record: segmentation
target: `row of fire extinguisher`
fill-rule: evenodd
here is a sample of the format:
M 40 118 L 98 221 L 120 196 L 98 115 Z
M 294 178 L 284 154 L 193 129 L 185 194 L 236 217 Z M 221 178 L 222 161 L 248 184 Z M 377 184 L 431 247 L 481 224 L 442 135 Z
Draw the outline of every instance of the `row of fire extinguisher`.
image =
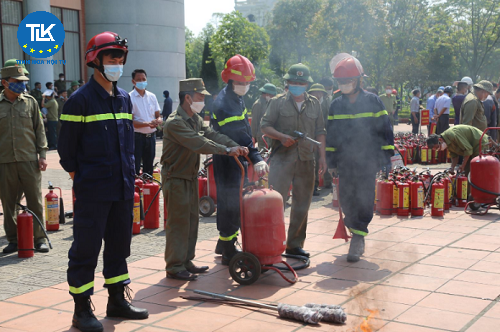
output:
M 381 215 L 396 215 L 406 217 L 410 216 L 415 217 L 424 215 L 424 211 L 427 207 L 431 207 L 431 216 L 438 217 L 442 217 L 446 211 L 449 211 L 452 205 L 459 207 L 464 207 L 467 205 L 468 187 L 467 177 L 460 174 L 456 175 L 452 175 L 446 171 L 432 175 L 429 169 L 418 174 L 405 167 L 395 169 L 391 174 L 380 172 L 376 180 L 375 193 L 374 211 Z M 339 204 L 338 186 L 341 182 L 341 178 L 333 178 L 333 206 L 338 208 Z
M 400 133 L 394 137 L 395 145 L 400 153 L 405 165 L 409 165 L 417 163 L 426 165 L 433 164 L 438 164 L 451 162 L 451 158 L 447 149 L 443 150 L 434 150 L 427 148 L 426 137 L 423 135 L 419 135 Z

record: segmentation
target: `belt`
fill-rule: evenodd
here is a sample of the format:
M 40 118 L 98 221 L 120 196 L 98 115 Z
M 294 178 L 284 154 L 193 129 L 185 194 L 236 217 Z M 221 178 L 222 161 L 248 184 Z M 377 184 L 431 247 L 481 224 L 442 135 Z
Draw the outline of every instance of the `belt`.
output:
M 135 134 L 143 135 L 148 138 L 153 137 L 153 136 L 155 133 L 144 134 L 144 133 L 135 132 Z

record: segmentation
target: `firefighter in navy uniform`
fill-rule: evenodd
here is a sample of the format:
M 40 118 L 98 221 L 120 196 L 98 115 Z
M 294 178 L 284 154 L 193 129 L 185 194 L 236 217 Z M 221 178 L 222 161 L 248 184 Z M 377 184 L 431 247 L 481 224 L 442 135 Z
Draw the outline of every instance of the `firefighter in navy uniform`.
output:
M 254 146 L 252 139 L 252 134 L 243 97 L 248 92 L 251 82 L 255 80 L 255 70 L 253 65 L 245 56 L 237 55 L 228 60 L 221 75 L 223 80 L 228 85 L 219 93 L 214 105 L 214 129 L 230 138 L 239 145 L 249 149 L 248 157 L 253 164 L 255 173 L 260 177 L 268 172 L 268 165 L 262 158 L 259 152 Z M 240 227 L 240 214 L 239 197 L 241 170 L 232 156 L 214 155 L 214 175 L 217 187 L 217 228 L 220 234 L 216 249 L 216 254 L 222 254 L 222 264 L 228 265 L 230 260 L 237 252 L 235 245 Z M 239 157 L 246 171 L 248 165 L 246 158 Z
M 353 57 L 346 57 L 339 62 L 332 71 L 342 93 L 341 97 L 334 99 L 330 107 L 327 128 L 327 146 L 326 150 L 328 166 L 332 173 L 338 172 L 340 181 L 339 187 L 340 201 L 345 217 L 345 223 L 353 235 L 347 258 L 348 262 L 357 262 L 364 251 L 364 240 L 368 233 L 368 225 L 372 221 L 376 173 L 386 165 L 390 163 L 390 157 L 394 155 L 394 139 L 389 116 L 382 102 L 378 96 L 366 92 L 361 89 L 362 78 L 364 74 L 363 68 L 357 59 Z
M 69 265 L 67 273 L 70 292 L 75 302 L 75 310 L 73 318 L 73 326 L 83 331 L 103 331 L 102 325 L 93 314 L 90 297 L 94 289 L 94 274 L 103 238 L 105 243 L 103 273 L 108 294 L 107 317 L 119 317 L 131 319 L 144 319 L 148 317 L 147 310 L 134 307 L 124 297 L 130 298 L 130 290 L 127 286 L 130 282 L 126 259 L 130 254 L 133 217 L 134 179 L 134 134 L 132 118 L 132 106 L 129 94 L 124 90 L 117 87 L 116 82 L 121 76 L 128 52 L 126 40 L 111 32 L 104 32 L 93 37 L 88 43 L 86 55 L 86 64 L 94 69 L 94 74 L 86 85 L 74 92 L 65 105 L 60 119 L 62 123 L 58 147 L 61 165 L 72 176 L 76 200 L 74 213 L 73 242 L 69 252 Z

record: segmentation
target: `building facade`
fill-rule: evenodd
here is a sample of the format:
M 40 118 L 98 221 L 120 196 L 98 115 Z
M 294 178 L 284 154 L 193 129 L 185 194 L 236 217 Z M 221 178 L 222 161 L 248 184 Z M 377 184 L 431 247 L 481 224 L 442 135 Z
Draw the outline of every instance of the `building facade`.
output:
M 272 18 L 271 13 L 277 0 L 235 0 L 235 10 L 239 11 L 245 17 L 251 22 L 255 23 L 260 26 L 263 27 L 268 24 L 271 18 Z
M 20 23 L 28 14 L 38 11 L 50 12 L 59 18 L 65 29 L 65 40 L 62 49 L 50 58 L 44 60 L 66 60 L 66 64 L 46 65 L 28 64 L 27 68 L 30 73 L 30 87 L 33 88 L 35 82 L 41 82 L 43 91 L 46 82 L 57 80 L 60 73 L 64 74 L 68 89 L 71 81 L 82 79 L 87 82 L 93 71 L 86 66 L 84 53 L 89 39 L 96 34 L 105 31 L 112 31 L 129 40 L 129 53 L 123 76 L 118 85 L 128 91 L 132 91 L 131 74 L 134 69 L 140 68 L 145 69 L 148 74 L 148 90 L 156 94 L 160 103 L 163 101 L 162 92 L 168 89 L 174 101 L 178 96 L 178 81 L 185 78 L 185 55 L 184 0 L 178 0 L 44 0 L 0 0 L 0 64 L 9 59 L 29 60 L 33 58 L 23 52 L 17 41 L 17 29 Z

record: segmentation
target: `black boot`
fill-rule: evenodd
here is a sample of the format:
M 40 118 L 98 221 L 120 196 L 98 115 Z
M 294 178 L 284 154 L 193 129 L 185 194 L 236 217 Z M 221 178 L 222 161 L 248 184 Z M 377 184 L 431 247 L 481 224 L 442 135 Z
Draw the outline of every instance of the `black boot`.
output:
M 223 250 L 224 241 L 223 241 L 220 239 L 218 239 L 215 250 L 215 254 L 220 255 L 222 254 Z
M 237 250 L 235 246 L 236 238 L 230 241 L 222 241 L 223 245 L 222 260 L 221 262 L 223 266 L 224 265 L 228 266 L 230 261 L 239 251 Z
M 365 250 L 365 237 L 361 235 L 355 234 L 353 234 L 350 245 L 349 250 L 347 257 L 347 261 L 350 262 L 358 262 L 363 254 Z
M 147 309 L 143 309 L 134 307 L 130 302 L 128 302 L 132 300 L 130 293 L 131 289 L 125 285 L 116 285 L 108 288 L 109 298 L 108 296 L 107 312 L 106 310 L 107 317 L 118 317 L 137 320 L 142 319 L 147 319 L 149 315 Z M 125 299 L 125 295 L 126 295 L 129 301 Z
M 93 305 L 91 301 L 89 296 L 81 296 L 79 297 L 74 297 L 75 307 L 74 313 L 72 321 L 72 326 L 78 329 L 83 332 L 103 332 L 103 326 L 97 319 L 93 313 Z

